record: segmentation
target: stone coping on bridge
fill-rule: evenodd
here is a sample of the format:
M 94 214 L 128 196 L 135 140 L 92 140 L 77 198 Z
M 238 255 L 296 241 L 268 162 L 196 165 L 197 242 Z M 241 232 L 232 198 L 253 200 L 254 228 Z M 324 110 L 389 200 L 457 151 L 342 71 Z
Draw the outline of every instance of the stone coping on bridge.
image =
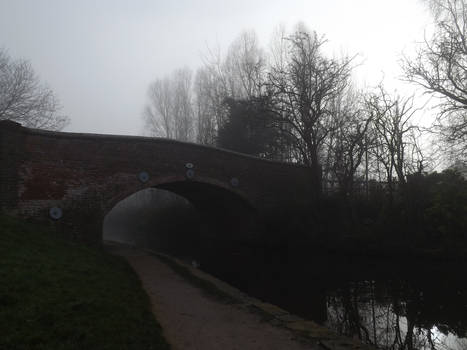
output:
M 0 120 L 0 128 L 4 127 L 21 130 L 21 132 L 33 135 L 38 135 L 59 138 L 91 139 L 114 140 L 119 141 L 126 140 L 157 143 L 171 143 L 175 145 L 194 147 L 202 149 L 207 149 L 212 151 L 226 153 L 247 159 L 264 162 L 275 164 L 282 166 L 287 166 L 307 169 L 309 167 L 305 165 L 296 163 L 284 162 L 262 158 L 255 156 L 230 150 L 223 148 L 195 143 L 193 142 L 181 141 L 167 138 L 131 135 L 106 134 L 86 133 L 73 132 L 53 131 L 41 129 L 31 128 L 23 126 L 19 123 L 9 120 Z
M 195 277 L 213 284 L 224 293 L 228 295 L 236 301 L 240 307 L 251 312 L 256 312 L 266 316 L 268 322 L 275 326 L 286 328 L 294 332 L 297 336 L 312 342 L 320 346 L 325 350 L 347 350 L 351 349 L 358 350 L 376 350 L 375 348 L 359 341 L 339 334 L 331 330 L 312 321 L 304 319 L 289 312 L 275 305 L 261 301 L 246 294 L 238 289 L 191 265 L 177 258 L 158 252 L 146 249 L 145 251 L 150 254 L 168 259 L 188 270 Z

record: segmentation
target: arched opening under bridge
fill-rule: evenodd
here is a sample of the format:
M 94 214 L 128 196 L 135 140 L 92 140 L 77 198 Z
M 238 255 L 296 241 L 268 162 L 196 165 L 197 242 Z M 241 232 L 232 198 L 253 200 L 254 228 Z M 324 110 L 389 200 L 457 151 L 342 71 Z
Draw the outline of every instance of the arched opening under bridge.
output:
M 115 203 L 105 216 L 103 224 L 103 240 L 124 243 L 151 250 L 164 252 L 188 259 L 198 259 L 202 256 L 206 257 L 209 252 L 234 243 L 249 240 L 258 230 L 257 214 L 255 209 L 248 201 L 237 194 L 225 188 L 211 184 L 193 181 L 176 181 L 162 184 L 136 192 Z

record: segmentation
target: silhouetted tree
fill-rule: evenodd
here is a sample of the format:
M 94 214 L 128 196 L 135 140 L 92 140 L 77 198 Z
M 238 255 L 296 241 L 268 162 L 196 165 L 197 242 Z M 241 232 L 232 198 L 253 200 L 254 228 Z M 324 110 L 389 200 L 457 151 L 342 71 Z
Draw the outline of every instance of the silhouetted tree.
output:
M 10 119 L 29 127 L 53 130 L 62 130 L 69 122 L 68 117 L 58 114 L 61 107 L 52 90 L 40 82 L 38 77 L 34 72 L 29 62 L 22 60 L 12 60 L 5 50 L 0 49 L 0 120 Z
M 198 142 L 205 144 L 214 144 L 217 132 L 228 119 L 227 116 L 229 112 L 226 103 L 226 99 L 246 100 L 253 99 L 259 96 L 264 78 L 265 60 L 263 52 L 259 47 L 257 37 L 254 32 L 243 32 L 229 47 L 225 57 L 221 55 L 220 51 L 215 52 L 210 51 L 202 67 L 198 69 L 195 80 L 195 88 L 198 138 Z
M 368 135 L 368 130 L 372 121 L 372 115 L 365 111 L 361 95 L 358 91 L 349 90 L 347 93 L 340 96 L 334 101 L 333 113 L 335 126 L 326 141 L 327 153 L 325 169 L 329 179 L 336 179 L 340 192 L 350 197 L 354 190 L 354 185 L 357 175 L 358 170 L 362 164 L 365 154 L 371 145 L 372 140 Z
M 400 184 L 405 184 L 407 174 L 415 172 L 422 172 L 423 166 L 420 148 L 414 133 L 418 128 L 411 122 L 414 115 L 418 110 L 414 105 L 414 101 L 413 97 L 390 96 L 381 84 L 376 92 L 368 94 L 366 99 L 367 111 L 370 113 L 372 121 L 372 129 L 374 140 L 374 147 L 372 147 L 372 154 L 378 164 L 383 166 L 385 173 L 385 177 L 391 193 L 394 191 L 394 178 L 395 176 Z
M 431 38 L 425 40 L 418 48 L 417 54 L 414 59 L 404 58 L 403 65 L 407 79 L 423 87 L 427 92 L 441 98 L 439 119 L 441 123 L 441 130 L 447 141 L 460 149 L 460 154 L 465 155 L 467 148 L 467 82 L 466 78 L 467 70 L 467 2 L 463 0 L 426 0 L 432 10 L 435 20 L 435 31 Z
M 278 122 L 288 125 L 288 130 L 298 157 L 297 161 L 309 166 L 311 170 L 311 180 L 315 185 L 317 195 L 321 190 L 321 177 L 322 173 L 320 156 L 324 142 L 334 126 L 331 109 L 334 100 L 342 93 L 349 83 L 351 70 L 351 59 L 345 57 L 341 60 L 327 58 L 320 50 L 326 41 L 314 32 L 310 32 L 300 25 L 296 32 L 289 36 L 281 39 L 281 43 L 277 45 L 274 55 L 274 62 L 270 70 L 267 86 Z
M 429 203 L 425 210 L 424 214 L 426 231 L 434 236 L 447 239 L 452 242 L 457 243 L 465 240 L 467 231 L 467 206 L 464 204 L 467 203 L 467 180 L 457 172 L 452 170 L 446 170 L 439 174 L 435 173 L 426 177 L 424 183 L 425 183 L 424 190 L 429 193 Z
M 221 147 L 244 153 L 271 159 L 281 159 L 281 147 L 286 141 L 278 128 L 276 128 L 274 117 L 267 105 L 267 101 L 263 98 L 259 98 L 252 100 L 241 100 L 227 99 L 225 103 L 227 104 L 229 112 L 228 119 L 219 130 L 218 137 L 218 145 Z

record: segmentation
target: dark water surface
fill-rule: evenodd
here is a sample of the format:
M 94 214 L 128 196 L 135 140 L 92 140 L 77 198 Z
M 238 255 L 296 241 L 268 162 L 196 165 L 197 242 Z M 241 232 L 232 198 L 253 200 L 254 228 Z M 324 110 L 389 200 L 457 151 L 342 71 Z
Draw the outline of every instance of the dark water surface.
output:
M 228 250 L 217 249 L 213 250 L 208 249 L 198 256 L 202 269 L 233 285 L 252 296 L 277 305 L 291 312 L 329 327 L 338 332 L 385 349 L 436 349 L 467 350 L 467 267 L 462 263 L 430 262 L 413 259 L 345 258 L 336 254 L 328 255 L 317 252 L 308 252 L 281 254 L 271 251 L 267 253 L 250 249 L 237 248 Z
M 237 225 L 226 227 L 225 223 L 238 222 L 213 205 L 204 207 L 202 216 L 188 200 L 168 191 L 148 189 L 131 196 L 118 204 L 106 218 L 104 225 L 104 239 L 114 240 L 168 252 L 190 261 L 195 258 L 204 270 L 233 285 L 252 296 L 277 305 L 293 313 L 329 327 L 341 333 L 378 346 L 382 349 L 401 350 L 421 349 L 440 350 L 467 350 L 467 268 L 465 264 L 441 262 L 411 258 L 358 258 L 326 253 L 315 244 L 303 246 L 291 242 L 279 245 L 275 240 L 274 246 L 264 247 L 269 237 L 260 240 L 257 245 L 235 242 L 239 238 Z M 220 203 L 213 199 L 209 203 Z

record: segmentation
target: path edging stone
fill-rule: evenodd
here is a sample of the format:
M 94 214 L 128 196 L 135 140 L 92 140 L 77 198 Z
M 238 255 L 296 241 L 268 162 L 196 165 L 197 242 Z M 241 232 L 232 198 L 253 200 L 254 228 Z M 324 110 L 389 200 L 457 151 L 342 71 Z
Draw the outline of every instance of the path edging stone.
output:
M 320 325 L 311 320 L 306 320 L 287 311 L 275 305 L 261 301 L 246 294 L 234 287 L 199 269 L 194 267 L 179 259 L 166 254 L 147 249 L 144 249 L 144 251 L 157 257 L 161 257 L 181 266 L 186 269 L 195 277 L 208 282 L 216 286 L 221 291 L 237 301 L 239 307 L 258 313 L 264 316 L 265 320 L 273 325 L 289 329 L 297 335 L 301 337 L 314 342 L 327 350 L 375 350 L 376 348 L 363 343 L 356 339 L 349 338 L 339 334 L 326 327 Z

